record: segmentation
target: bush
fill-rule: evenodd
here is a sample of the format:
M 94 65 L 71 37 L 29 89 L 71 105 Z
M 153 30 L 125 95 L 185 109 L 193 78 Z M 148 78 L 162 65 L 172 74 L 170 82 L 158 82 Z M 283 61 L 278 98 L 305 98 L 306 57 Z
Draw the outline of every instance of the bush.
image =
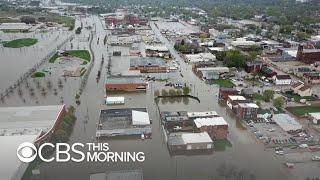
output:
M 176 93 L 179 97 L 180 96 L 182 95 L 182 92 L 179 88 L 177 91 L 176 89 Z
M 188 95 L 190 92 L 190 88 L 186 86 L 184 87 L 183 88 L 183 93 L 184 95 Z
M 283 108 L 285 101 L 283 97 L 278 97 L 273 100 L 273 105 L 279 110 L 281 110 Z
M 274 95 L 274 91 L 272 90 L 265 90 L 263 93 L 263 97 L 265 102 L 270 102 L 271 100 L 272 98 L 273 100 Z

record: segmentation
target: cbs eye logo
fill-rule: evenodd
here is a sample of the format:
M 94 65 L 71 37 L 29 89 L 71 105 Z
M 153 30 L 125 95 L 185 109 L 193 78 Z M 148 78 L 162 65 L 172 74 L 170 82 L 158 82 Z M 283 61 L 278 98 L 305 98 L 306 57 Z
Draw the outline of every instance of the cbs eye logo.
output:
M 34 146 L 35 145 L 29 142 L 25 142 L 21 144 L 20 144 L 17 149 L 17 156 L 20 161 L 27 163 L 31 162 L 36 158 L 37 154 L 37 148 Z

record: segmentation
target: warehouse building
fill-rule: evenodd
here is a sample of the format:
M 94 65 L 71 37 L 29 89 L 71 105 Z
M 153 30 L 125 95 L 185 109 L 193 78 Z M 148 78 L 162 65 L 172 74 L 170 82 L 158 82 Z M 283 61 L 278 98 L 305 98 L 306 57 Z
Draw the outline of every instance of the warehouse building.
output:
M 17 32 L 29 32 L 32 26 L 30 25 L 25 24 L 27 23 L 4 23 L 0 24 L 0 30 L 6 32 L 12 32 L 10 31 Z
M 204 132 L 200 133 L 171 133 L 168 137 L 168 145 L 169 149 L 171 152 L 180 151 L 212 151 L 214 147 L 213 141 L 210 137 L 207 132 Z
M 51 106 L 39 106 L 17 107 L 0 107 L 0 134 L 3 136 L 9 136 L 32 135 L 39 135 L 35 142 L 36 146 L 49 140 L 57 129 L 58 129 L 62 120 L 66 113 L 65 105 L 55 105 Z
M 96 133 L 96 138 L 104 137 L 127 136 L 138 136 L 142 135 L 147 137 L 151 137 L 151 124 L 150 120 L 149 115 L 146 108 L 130 108 L 126 109 L 106 109 L 100 111 L 99 124 Z
M 108 76 L 106 79 L 105 87 L 106 91 L 146 91 L 147 87 L 147 83 L 143 80 L 141 76 Z
M 302 125 L 301 125 L 292 117 L 287 114 L 276 114 L 272 116 L 274 117 L 273 118 L 274 122 L 280 126 L 283 130 L 289 133 L 293 133 L 302 131 Z
M 163 59 L 159 58 L 145 57 L 142 57 L 138 58 L 131 58 L 130 61 L 130 70 L 137 70 L 141 72 L 142 73 L 163 73 L 167 72 L 167 67 L 166 63 Z

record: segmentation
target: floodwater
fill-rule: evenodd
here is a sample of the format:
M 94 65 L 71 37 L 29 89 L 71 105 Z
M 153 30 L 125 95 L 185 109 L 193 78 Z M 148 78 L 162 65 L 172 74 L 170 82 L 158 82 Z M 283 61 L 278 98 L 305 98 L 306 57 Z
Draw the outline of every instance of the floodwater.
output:
M 184 75 L 182 81 L 191 83 L 192 89 L 192 95 L 199 97 L 200 103 L 191 99 L 187 102 L 173 103 L 168 102 L 165 104 L 159 103 L 160 110 L 175 110 L 202 111 L 213 110 L 226 119 L 229 124 L 229 140 L 233 145 L 224 151 L 216 151 L 212 154 L 208 155 L 184 156 L 171 156 L 168 151 L 162 130 L 160 124 L 160 119 L 158 109 L 153 98 L 153 90 L 164 88 L 164 83 L 156 82 L 150 82 L 148 91 L 145 93 L 131 93 L 123 94 L 126 99 L 126 105 L 114 106 L 113 108 L 131 107 L 132 108 L 147 107 L 152 122 L 152 139 L 143 140 L 135 139 L 109 140 L 102 140 L 99 142 L 108 142 L 111 151 L 118 152 L 144 152 L 146 156 L 146 160 L 142 163 L 90 163 L 86 162 L 80 163 L 44 163 L 39 166 L 41 179 L 46 180 L 71 180 L 75 179 L 80 180 L 88 180 L 90 174 L 112 171 L 139 169 L 143 170 L 144 179 L 149 180 L 174 180 L 178 179 L 189 180 L 226 179 L 222 177 L 231 174 L 238 174 L 237 177 L 246 177 L 244 179 L 301 179 L 305 178 L 305 174 L 300 174 L 299 178 L 295 178 L 292 172 L 283 166 L 285 159 L 275 155 L 273 150 L 265 150 L 263 145 L 256 140 L 254 136 L 239 126 L 235 118 L 226 113 L 225 107 L 218 104 L 217 98 L 218 90 L 217 86 L 210 86 L 195 77 L 191 71 L 191 67 L 182 62 L 177 53 L 173 53 L 174 57 L 181 63 L 181 70 Z M 99 109 L 106 108 L 103 102 L 105 96 L 104 87 L 104 78 L 97 83 L 95 78 L 100 67 L 101 56 L 104 55 L 105 61 L 101 78 L 106 76 L 107 55 L 108 55 L 107 47 L 103 43 L 103 38 L 107 34 L 97 16 L 81 19 L 88 24 L 94 23 L 96 28 L 93 37 L 92 48 L 96 57 L 93 68 L 90 74 L 87 85 L 81 96 L 81 103 L 79 106 L 75 105 L 74 96 L 80 83 L 80 79 L 72 78 L 62 79 L 64 87 L 58 90 L 58 95 L 53 95 L 51 91 L 44 97 L 37 93 L 38 103 L 26 92 L 24 95 L 28 102 L 24 103 L 15 91 L 1 106 L 15 106 L 40 104 L 41 105 L 61 103 L 61 97 L 63 97 L 63 103 L 70 105 L 74 105 L 76 109 L 77 120 L 69 143 L 79 142 L 83 143 L 96 141 L 94 137 L 99 115 Z M 152 23 L 151 25 L 157 35 L 167 46 L 173 52 L 172 46 L 156 29 Z M 18 72 L 23 70 L 23 66 L 18 63 L 19 56 L 17 56 L 12 71 Z M 15 56 L 7 50 L 0 50 L 6 52 L 5 57 Z M 37 62 L 35 54 L 29 61 Z M 82 34 L 90 34 L 89 29 Z M 1 84 L 8 81 L 1 79 Z M 113 59 L 121 60 L 122 56 Z M 53 79 L 54 83 L 58 83 L 56 79 Z M 97 43 L 99 37 L 101 43 Z M 1 62 L 5 59 L 1 57 Z

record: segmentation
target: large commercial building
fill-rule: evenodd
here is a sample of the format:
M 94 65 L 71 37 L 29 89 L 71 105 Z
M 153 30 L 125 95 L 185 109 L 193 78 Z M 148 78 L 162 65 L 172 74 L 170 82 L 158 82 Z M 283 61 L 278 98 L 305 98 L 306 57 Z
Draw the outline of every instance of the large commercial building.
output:
M 167 72 L 167 67 L 166 63 L 163 59 L 159 58 L 147 57 L 141 57 L 139 58 L 131 58 L 130 61 L 130 70 L 138 70 L 142 73 L 163 73 Z
M 108 76 L 106 80 L 105 87 L 106 91 L 146 91 L 147 87 L 147 83 L 143 80 L 141 76 Z
M 302 125 L 299 123 L 292 117 L 287 114 L 275 114 L 274 116 L 273 114 L 273 119 L 276 123 L 277 124 L 285 131 L 289 133 L 299 132 L 302 131 Z
M 304 48 L 301 44 L 298 49 L 297 56 L 297 60 L 301 61 L 307 64 L 312 64 L 316 62 L 320 61 L 320 49 L 304 49 Z
M 1 160 L 0 165 L 0 169 L 1 179 L 12 180 L 20 180 L 25 172 L 29 164 L 20 162 L 17 157 L 17 149 L 20 144 L 26 142 L 34 143 L 37 146 L 45 142 L 49 141 L 54 133 L 59 127 L 62 120 L 66 112 L 65 105 L 56 105 L 52 106 L 40 106 L 18 107 L 0 107 L 0 141 L 2 144 L 3 148 L 0 149 L 0 158 Z
M 36 146 L 50 139 L 55 131 L 58 129 L 61 122 L 63 118 L 66 113 L 65 105 L 55 105 L 53 106 L 39 106 L 17 107 L 4 107 L 0 108 L 0 134 L 3 136 L 8 136 L 31 135 L 39 135 L 35 142 Z
M 207 132 L 204 132 L 200 133 L 171 133 L 168 137 L 168 145 L 169 149 L 171 152 L 180 151 L 208 151 L 206 150 L 212 151 L 214 147 L 213 141 L 210 137 Z
M 139 135 L 151 136 L 151 124 L 150 120 L 149 115 L 146 108 L 130 108 L 128 109 L 111 109 L 101 110 L 100 113 L 99 123 L 98 128 L 96 132 L 96 137 L 101 138 L 99 137 L 104 137 L 127 136 L 141 136 Z

